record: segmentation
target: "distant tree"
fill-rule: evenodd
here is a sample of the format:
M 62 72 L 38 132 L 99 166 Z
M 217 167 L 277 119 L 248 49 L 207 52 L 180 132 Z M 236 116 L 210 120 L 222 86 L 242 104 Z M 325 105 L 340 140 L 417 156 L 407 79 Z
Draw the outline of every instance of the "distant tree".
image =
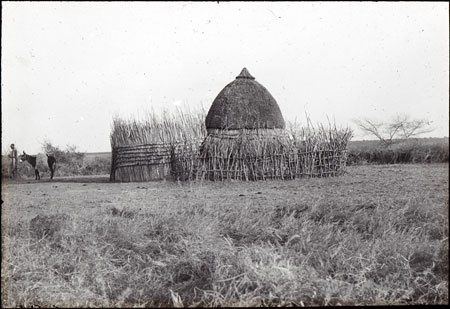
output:
M 78 174 L 83 164 L 84 159 L 85 155 L 83 152 L 78 151 L 77 146 L 73 145 L 66 145 L 66 150 L 61 150 L 58 146 L 54 146 L 49 140 L 45 140 L 42 144 L 42 148 L 45 153 L 53 155 L 56 159 L 57 163 L 61 171 L 61 165 L 65 166 L 65 169 L 69 172 L 73 174 Z
M 412 119 L 407 115 L 397 115 L 387 122 L 378 122 L 374 120 L 366 118 L 362 119 L 358 119 L 353 121 L 358 127 L 362 131 L 377 138 L 383 145 L 387 147 L 393 144 L 397 140 L 405 140 L 409 138 L 416 137 L 422 134 L 432 132 L 433 130 L 430 126 L 432 122 L 425 119 Z
M 45 154 L 53 155 L 54 156 L 58 159 L 64 155 L 64 151 L 61 150 L 58 146 L 54 146 L 49 140 L 44 140 L 44 142 L 42 144 L 42 150 L 43 150 Z

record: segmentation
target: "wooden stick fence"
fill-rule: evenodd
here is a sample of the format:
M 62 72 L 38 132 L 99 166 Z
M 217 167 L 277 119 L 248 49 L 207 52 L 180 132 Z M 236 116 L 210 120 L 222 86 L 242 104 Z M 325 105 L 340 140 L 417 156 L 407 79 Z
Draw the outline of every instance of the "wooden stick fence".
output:
M 207 179 L 217 181 L 222 181 L 227 179 L 246 180 L 263 180 L 276 179 L 285 180 L 306 177 L 330 177 L 342 175 L 345 171 L 346 163 L 346 150 L 339 153 L 333 150 L 325 150 L 313 152 L 303 152 L 287 154 L 268 155 L 258 156 L 249 156 L 230 159 L 226 157 L 218 156 L 198 157 L 195 165 L 191 158 L 184 162 L 179 166 L 188 167 L 178 170 L 178 175 L 182 175 L 182 179 Z
M 218 181 L 229 179 L 246 180 L 293 179 L 303 177 L 329 177 L 341 175 L 345 172 L 347 155 L 346 148 L 352 134 L 350 129 L 338 129 L 330 124 L 328 129 L 320 125 L 315 129 L 308 119 L 307 127 L 292 126 L 290 133 L 281 129 L 246 129 L 224 130 L 212 129 L 206 130 L 202 114 L 192 114 L 181 112 L 175 116 L 164 114 L 162 118 L 153 113 L 148 115 L 146 120 L 139 122 L 135 120 L 125 121 L 115 118 L 111 135 L 112 159 L 110 180 L 115 181 L 144 181 L 170 178 L 185 181 L 200 179 L 208 179 Z

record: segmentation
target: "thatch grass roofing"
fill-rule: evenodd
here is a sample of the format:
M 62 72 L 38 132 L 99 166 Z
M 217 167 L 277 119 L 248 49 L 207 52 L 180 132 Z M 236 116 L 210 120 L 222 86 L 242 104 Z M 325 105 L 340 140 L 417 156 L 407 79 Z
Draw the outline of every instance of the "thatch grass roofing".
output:
M 206 129 L 255 129 L 259 128 L 270 129 L 276 128 L 281 129 L 285 129 L 285 122 L 278 105 L 276 101 L 266 88 L 257 82 L 245 67 L 234 81 L 228 84 L 218 95 L 215 99 L 206 117 Z

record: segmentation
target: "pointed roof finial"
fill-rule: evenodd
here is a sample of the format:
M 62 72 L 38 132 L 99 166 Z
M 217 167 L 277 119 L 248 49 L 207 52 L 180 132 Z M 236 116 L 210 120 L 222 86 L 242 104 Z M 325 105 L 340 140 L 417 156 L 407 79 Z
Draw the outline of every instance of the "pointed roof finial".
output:
M 254 80 L 255 79 L 248 71 L 248 70 L 244 67 L 241 72 L 236 78 L 237 79 L 250 79 Z

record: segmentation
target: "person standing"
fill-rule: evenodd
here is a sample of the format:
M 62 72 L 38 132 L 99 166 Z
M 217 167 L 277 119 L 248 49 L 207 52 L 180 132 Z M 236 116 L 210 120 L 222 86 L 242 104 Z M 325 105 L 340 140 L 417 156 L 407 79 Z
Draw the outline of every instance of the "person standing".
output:
M 14 144 L 11 144 L 10 147 L 11 147 L 11 151 L 9 155 L 8 156 L 11 160 L 9 175 L 13 179 L 17 178 L 17 168 L 18 158 L 17 151 Z

